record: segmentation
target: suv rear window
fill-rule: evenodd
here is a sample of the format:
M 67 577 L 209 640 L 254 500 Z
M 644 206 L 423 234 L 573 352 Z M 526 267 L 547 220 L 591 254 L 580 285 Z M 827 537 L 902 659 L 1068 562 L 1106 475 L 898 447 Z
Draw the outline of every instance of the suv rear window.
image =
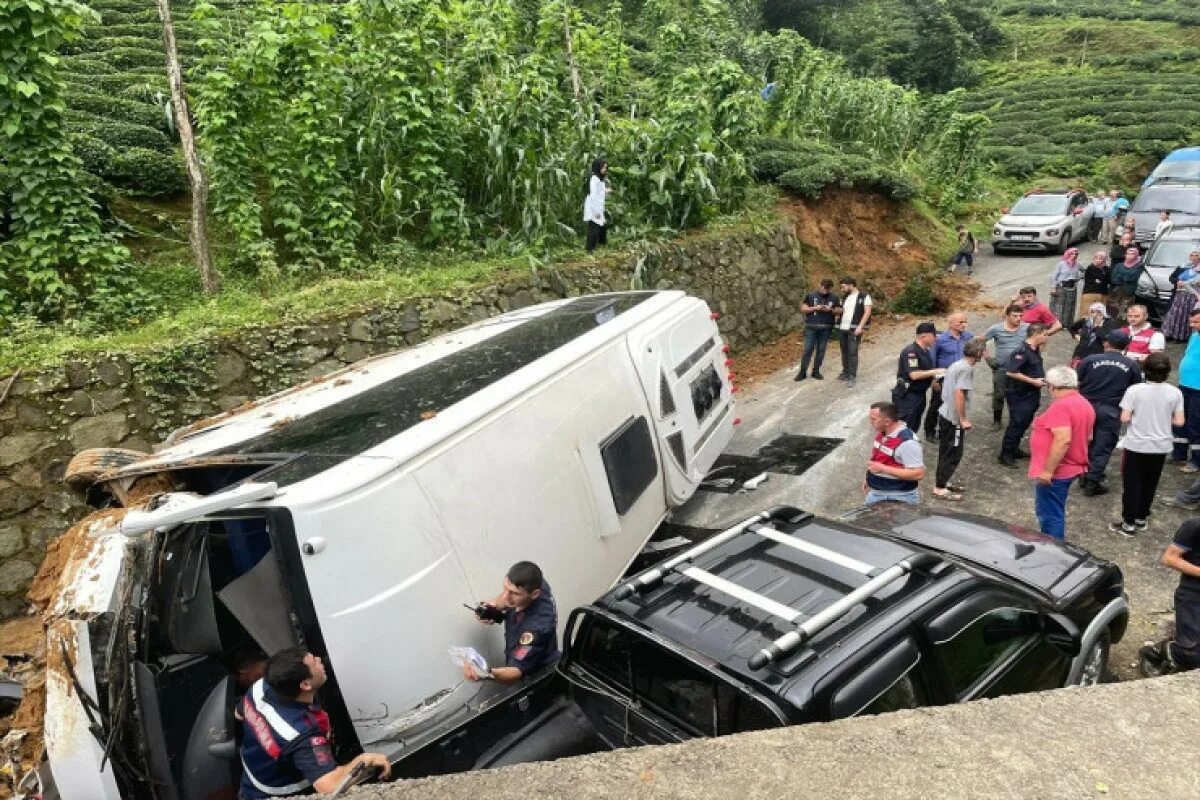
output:
M 730 684 L 648 640 L 594 618 L 588 625 L 580 657 L 581 663 L 672 722 L 699 735 L 712 736 L 769 728 L 781 724 L 769 708 Z
M 1137 212 L 1167 210 L 1175 212 L 1190 214 L 1200 214 L 1200 187 L 1188 188 L 1161 186 L 1152 186 L 1143 190 L 1138 196 L 1132 205 L 1132 210 Z

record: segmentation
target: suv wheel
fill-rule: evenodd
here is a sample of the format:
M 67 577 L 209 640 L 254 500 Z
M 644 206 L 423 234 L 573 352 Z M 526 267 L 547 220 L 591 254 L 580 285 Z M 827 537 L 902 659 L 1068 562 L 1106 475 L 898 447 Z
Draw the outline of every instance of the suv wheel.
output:
M 1059 254 L 1063 254 L 1069 247 L 1072 240 L 1072 231 L 1068 229 L 1061 234 L 1055 251 Z
M 1100 684 L 1107 675 L 1108 662 L 1110 645 L 1109 635 L 1106 630 L 1089 649 L 1084 657 L 1083 668 L 1076 686 L 1091 686 Z

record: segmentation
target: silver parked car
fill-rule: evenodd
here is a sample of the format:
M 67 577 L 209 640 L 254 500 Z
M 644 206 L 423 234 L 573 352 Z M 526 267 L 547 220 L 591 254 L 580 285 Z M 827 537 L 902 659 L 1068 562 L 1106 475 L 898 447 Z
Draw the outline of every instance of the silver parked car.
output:
M 992 248 L 997 253 L 1005 249 L 1045 250 L 1063 253 L 1072 243 L 1086 239 L 1093 214 L 1093 208 L 1086 193 L 1081 189 L 1050 191 L 1037 189 L 1027 193 L 1003 214 L 993 229 Z
M 1174 270 L 1187 264 L 1189 253 L 1200 248 L 1200 226 L 1177 225 L 1152 243 L 1144 258 L 1145 270 L 1139 280 L 1137 291 L 1138 299 L 1146 305 L 1153 318 L 1160 319 L 1166 313 L 1172 299 L 1172 288 L 1169 278 Z

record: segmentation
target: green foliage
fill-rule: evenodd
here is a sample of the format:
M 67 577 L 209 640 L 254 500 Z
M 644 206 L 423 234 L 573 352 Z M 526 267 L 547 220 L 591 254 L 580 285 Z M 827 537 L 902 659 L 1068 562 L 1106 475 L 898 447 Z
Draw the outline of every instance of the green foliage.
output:
M 21 313 L 49 320 L 85 310 L 108 315 L 129 313 L 140 298 L 124 276 L 128 253 L 105 236 L 81 175 L 80 161 L 72 149 L 64 121 L 64 106 L 56 52 L 64 42 L 76 38 L 90 10 L 75 0 L 0 0 L 0 141 L 0 205 L 7 207 L 10 221 L 7 240 L 0 240 L 0 315 L 8 319 Z
M 977 78 L 973 61 L 980 51 L 986 51 L 1003 42 L 1003 36 L 987 9 L 970 0 L 771 0 L 764 2 L 764 20 L 770 29 L 788 28 L 796 31 L 815 44 L 843 55 L 851 68 L 860 74 L 889 78 L 900 84 L 928 91 L 942 91 L 973 84 Z
M 79 131 L 105 143 L 110 147 L 119 149 L 132 148 L 142 148 L 167 153 L 173 152 L 172 143 L 161 130 L 147 126 L 112 120 L 86 118 L 83 122 L 68 124 L 72 131 Z
M 1113 3 L 1102 0 L 1055 0 L 1038 2 L 1038 0 L 998 0 L 998 11 L 1003 14 L 1023 14 L 1035 17 L 1086 17 L 1113 20 L 1164 21 L 1190 26 L 1200 25 L 1200 3 L 1195 0 L 1141 0 L 1129 3 Z
M 1037 174 L 1092 175 L 1096 164 L 1116 155 L 1135 154 L 1154 161 L 1177 147 L 1194 142 L 1200 130 L 1200 84 L 1192 74 L 1126 71 L 1118 74 L 1056 76 L 1006 82 L 975 91 L 969 97 L 965 107 L 984 111 L 993 121 L 984 141 L 984 153 L 1003 174 L 1025 177 Z
M 104 178 L 133 196 L 152 197 L 168 197 L 187 191 L 187 181 L 181 157 L 174 153 L 164 153 L 160 151 L 133 146 L 128 146 L 121 149 L 114 149 L 115 154 L 106 172 L 100 173 Z
M 92 93 L 86 90 L 71 89 L 65 95 L 67 106 L 74 111 L 85 112 L 94 116 L 159 129 L 165 131 L 170 130 L 170 121 L 165 106 L 159 107 L 153 104 L 127 98 Z
M 926 272 L 919 272 L 911 275 L 907 280 L 902 290 L 891 302 L 891 308 L 894 312 L 899 313 L 918 315 L 925 315 L 933 313 L 936 309 L 936 300 L 935 291 L 936 277 Z
M 343 3 L 253 3 L 237 14 L 200 4 L 196 16 L 205 55 L 192 84 L 202 143 L 211 172 L 213 212 L 234 232 L 241 262 L 268 271 L 278 264 L 341 269 L 360 252 L 378 250 L 403 235 L 430 244 L 509 238 L 530 242 L 575 235 L 580 225 L 588 165 L 599 154 L 607 156 L 615 189 L 609 212 L 626 231 L 692 226 L 736 205 L 748 180 L 741 142 L 758 129 L 759 104 L 750 75 L 721 48 L 738 38 L 727 7 L 720 3 L 646 5 L 642 11 L 664 24 L 650 25 L 656 69 L 643 81 L 631 72 L 631 39 L 617 6 L 594 18 L 558 0 L 518 6 L 494 0 L 456 0 L 444 8 L 415 0 L 349 0 Z M 563 41 L 568 20 L 582 92 L 576 97 Z M 680 22 L 704 21 L 716 35 L 699 47 Z

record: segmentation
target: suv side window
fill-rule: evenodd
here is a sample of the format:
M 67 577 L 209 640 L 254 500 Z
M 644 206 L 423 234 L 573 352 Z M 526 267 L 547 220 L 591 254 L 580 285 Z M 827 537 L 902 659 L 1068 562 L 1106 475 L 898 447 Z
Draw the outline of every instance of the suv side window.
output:
M 1027 643 L 1037 629 L 1037 614 L 1017 608 L 1007 607 L 994 609 L 981 614 L 948 638 L 934 642 L 935 651 L 950 684 L 948 688 L 957 699 L 963 699 L 984 677 Z

